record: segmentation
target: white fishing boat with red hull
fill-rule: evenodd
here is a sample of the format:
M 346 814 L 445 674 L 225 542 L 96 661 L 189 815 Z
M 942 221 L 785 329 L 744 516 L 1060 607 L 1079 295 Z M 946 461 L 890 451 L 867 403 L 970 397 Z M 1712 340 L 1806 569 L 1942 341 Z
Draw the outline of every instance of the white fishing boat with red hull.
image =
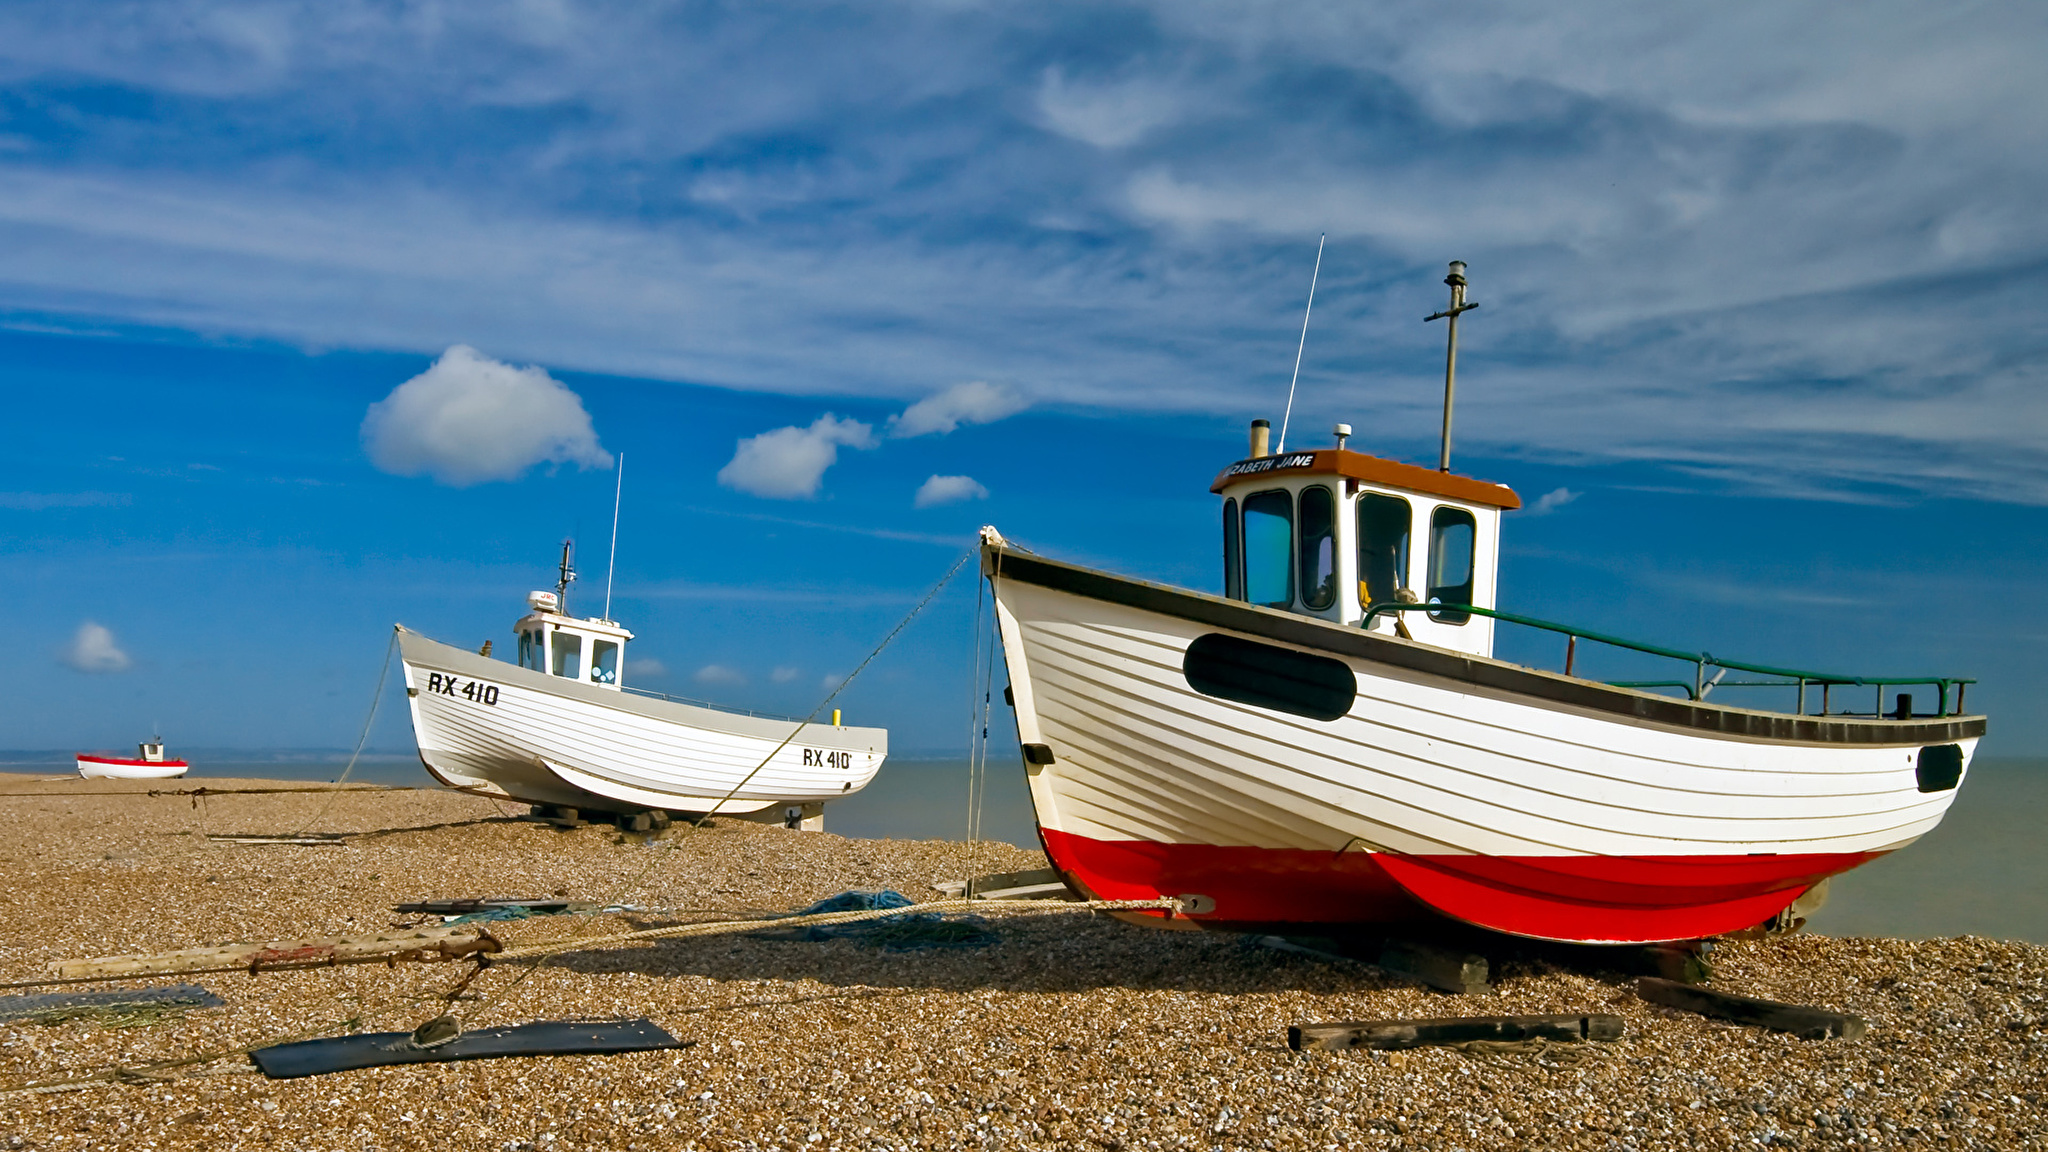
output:
M 181 759 L 168 757 L 161 739 L 138 744 L 137 755 L 131 758 L 99 753 L 81 753 L 76 755 L 77 768 L 82 778 L 158 779 L 181 777 L 189 770 L 189 763 Z
M 1943 819 L 1986 724 L 1961 711 L 1965 679 L 1840 677 L 1743 663 L 1620 640 L 1495 610 L 1499 522 L 1520 500 L 1503 486 L 1345 450 L 1341 424 L 1335 449 L 1269 453 L 1257 421 L 1250 456 L 1225 468 L 1211 489 L 1223 498 L 1223 597 L 1121 577 L 1027 553 L 985 528 L 982 570 L 991 584 L 1033 802 L 1048 860 L 1082 894 L 1109 899 L 1201 895 L 1203 911 L 1173 924 L 1283 932 L 1383 926 L 1440 916 L 1520 936 L 1572 942 L 1646 942 L 1700 938 L 1772 923 L 1825 879 L 1914 842 Z M 1580 642 L 1612 644 L 1687 661 L 1672 682 L 1607 683 L 1572 674 Z M 1550 672 L 1493 658 L 1494 627 L 1501 622 L 1559 631 L 1566 668 Z M 1782 713 L 1728 701 L 1740 689 L 1750 704 L 1773 692 L 1790 708 Z M 1891 687 L 1922 685 L 1920 712 L 1907 692 L 1880 703 Z M 1866 714 L 1838 710 L 1848 692 L 1872 704 Z

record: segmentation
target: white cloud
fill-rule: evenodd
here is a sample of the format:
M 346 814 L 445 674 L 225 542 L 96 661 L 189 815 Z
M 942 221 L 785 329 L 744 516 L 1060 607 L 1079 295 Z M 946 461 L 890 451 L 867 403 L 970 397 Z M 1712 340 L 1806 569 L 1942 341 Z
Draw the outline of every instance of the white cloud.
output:
M 915 496 L 914 506 L 921 509 L 946 504 L 986 498 L 989 494 L 985 486 L 966 475 L 939 475 L 935 474 L 920 486 Z
M 903 438 L 952 432 L 961 424 L 982 424 L 997 421 L 1024 409 L 1029 402 L 1006 387 L 981 381 L 972 381 L 955 385 L 911 405 L 888 423 L 891 437 Z
M 370 407 L 360 432 L 371 462 L 382 471 L 404 476 L 428 475 L 440 483 L 461 488 L 489 481 L 514 480 L 538 462 L 572 463 L 585 468 L 610 468 L 613 458 L 601 446 L 579 397 L 539 367 L 518 368 L 486 357 L 467 345 L 450 346 L 434 364 Z
M 1545 515 L 1578 499 L 1583 493 L 1573 491 L 1565 487 L 1559 487 L 1539 497 L 1527 507 L 1527 512 L 1532 515 Z
M 771 673 L 770 678 L 773 683 L 782 684 L 793 682 L 801 675 L 801 669 L 791 666 L 778 666 Z
M 695 682 L 702 685 L 721 686 L 735 686 L 744 685 L 747 681 L 745 675 L 737 670 L 716 664 L 710 664 L 699 669 L 693 676 Z
M 849 418 L 841 419 L 828 412 L 808 427 L 789 426 L 739 440 L 734 458 L 717 474 L 722 485 L 765 498 L 782 499 L 805 499 L 815 496 L 825 471 L 836 462 L 839 446 L 868 449 L 876 444 L 871 426 Z
M 666 675 L 668 670 L 661 660 L 649 657 L 628 658 L 625 664 L 625 671 L 628 676 L 636 678 L 658 678 Z
M 119 647 L 110 629 L 96 622 L 88 621 L 82 623 L 69 644 L 59 651 L 58 657 L 61 662 L 78 671 L 89 673 L 109 673 L 125 671 L 132 666 L 132 658 Z
M 1179 119 L 1183 98 L 1167 85 L 1142 78 L 1107 84 L 1093 84 L 1069 81 L 1060 67 L 1052 66 L 1043 73 L 1036 101 L 1041 121 L 1048 129 L 1101 148 L 1120 148 L 1134 143 L 1153 129 Z

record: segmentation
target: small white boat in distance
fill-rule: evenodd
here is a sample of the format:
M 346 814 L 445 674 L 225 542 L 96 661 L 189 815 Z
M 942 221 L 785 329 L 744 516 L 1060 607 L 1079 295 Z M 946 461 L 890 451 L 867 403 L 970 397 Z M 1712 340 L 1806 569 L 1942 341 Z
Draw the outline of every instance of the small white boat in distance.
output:
M 536 805 L 541 815 L 718 813 L 820 830 L 824 802 L 857 792 L 871 781 L 887 754 L 887 730 L 824 723 L 807 723 L 680 700 L 626 686 L 624 649 L 634 634 L 611 620 L 569 617 L 563 610 L 563 592 L 573 576 L 565 551 L 563 582 L 556 592 L 535 591 L 527 599 L 532 611 L 516 622 L 517 663 L 441 643 L 398 626 L 403 674 L 422 762 L 433 777 L 454 789 Z
M 181 759 L 166 758 L 164 745 L 159 739 L 138 744 L 137 756 L 131 759 L 99 754 L 79 753 L 76 757 L 78 771 L 83 778 L 117 778 L 140 779 L 174 778 L 182 776 L 189 770 L 189 764 Z

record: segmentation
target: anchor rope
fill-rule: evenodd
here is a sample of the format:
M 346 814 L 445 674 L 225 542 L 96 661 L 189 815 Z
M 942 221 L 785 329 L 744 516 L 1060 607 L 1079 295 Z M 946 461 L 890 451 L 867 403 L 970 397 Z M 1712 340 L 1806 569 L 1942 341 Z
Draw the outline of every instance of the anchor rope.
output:
M 820 913 L 751 920 L 703 922 L 669 926 L 601 936 L 574 937 L 507 948 L 496 953 L 483 954 L 485 966 L 532 957 L 546 957 L 581 949 L 671 938 L 743 934 L 768 928 L 790 928 L 840 925 L 907 916 L 972 911 L 982 914 L 1004 914 L 1021 912 L 1182 911 L 1182 902 L 1175 898 L 1079 901 L 1052 899 L 1001 901 L 962 897 L 892 908 Z
M 343 770 L 333 782 L 334 790 L 320 807 L 293 835 L 300 836 L 325 816 L 344 789 L 339 787 L 347 782 L 361 755 L 381 703 L 393 655 L 397 648 L 398 630 L 394 628 L 389 639 L 371 702 L 350 758 Z

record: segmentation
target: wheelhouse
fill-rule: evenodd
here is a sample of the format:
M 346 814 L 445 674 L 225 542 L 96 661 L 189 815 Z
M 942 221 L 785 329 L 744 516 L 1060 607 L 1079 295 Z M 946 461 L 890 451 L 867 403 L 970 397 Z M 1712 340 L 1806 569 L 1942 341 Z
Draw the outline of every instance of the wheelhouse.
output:
M 516 622 L 517 662 L 523 668 L 616 690 L 623 687 L 625 646 L 633 634 L 613 622 L 596 618 L 574 618 L 559 613 L 560 600 L 556 593 L 537 591 L 529 594 L 528 602 L 533 611 Z
M 1336 448 L 1274 454 L 1266 451 L 1267 423 L 1254 422 L 1250 456 L 1225 468 L 1211 488 L 1222 497 L 1224 590 L 1228 598 L 1363 627 L 1375 603 L 1422 603 L 1441 605 L 1437 610 L 1379 614 L 1370 620 L 1371 629 L 1486 657 L 1493 653 L 1493 620 L 1460 608 L 1495 609 L 1501 512 L 1520 507 L 1520 498 L 1505 486 L 1346 450 L 1347 426 L 1338 425 Z

